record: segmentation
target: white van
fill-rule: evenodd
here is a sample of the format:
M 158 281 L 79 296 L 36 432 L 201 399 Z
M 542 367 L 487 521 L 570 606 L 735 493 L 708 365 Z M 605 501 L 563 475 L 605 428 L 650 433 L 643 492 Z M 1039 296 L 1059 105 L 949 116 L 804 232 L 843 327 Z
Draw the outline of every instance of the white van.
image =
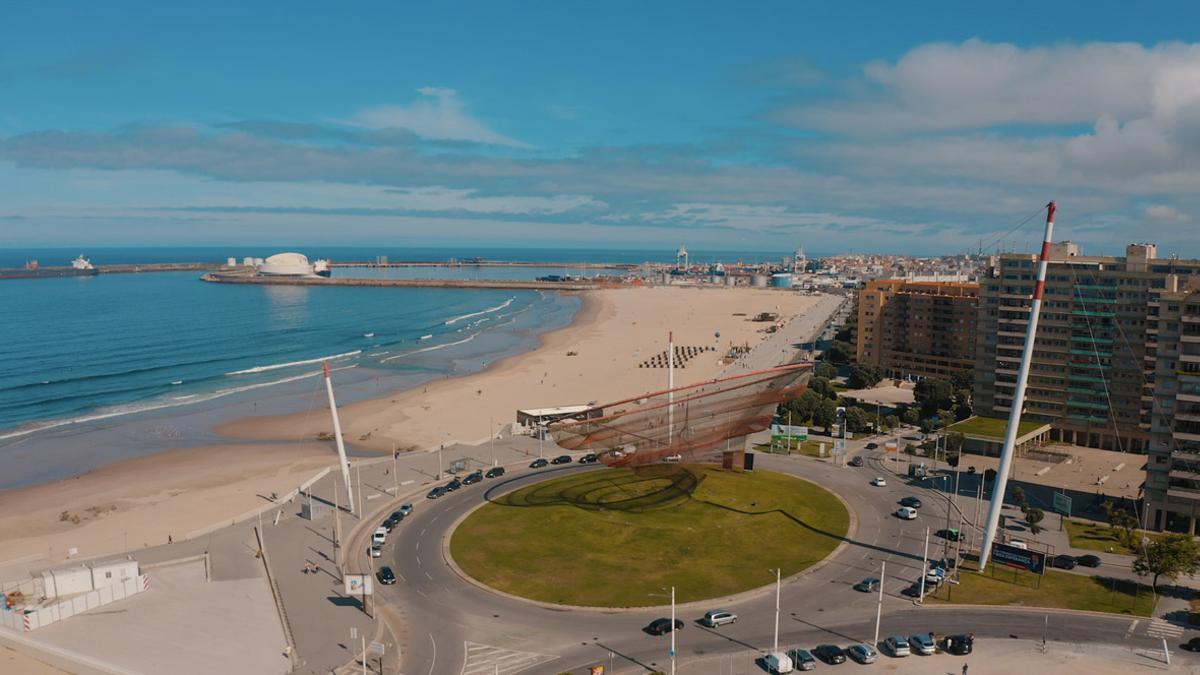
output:
M 380 546 L 385 543 L 387 534 L 387 528 L 381 526 L 375 530 L 372 536 L 372 543 L 376 546 Z
M 764 658 L 765 665 L 769 673 L 778 674 L 793 673 L 793 664 L 791 659 L 785 652 L 774 652 L 766 655 Z

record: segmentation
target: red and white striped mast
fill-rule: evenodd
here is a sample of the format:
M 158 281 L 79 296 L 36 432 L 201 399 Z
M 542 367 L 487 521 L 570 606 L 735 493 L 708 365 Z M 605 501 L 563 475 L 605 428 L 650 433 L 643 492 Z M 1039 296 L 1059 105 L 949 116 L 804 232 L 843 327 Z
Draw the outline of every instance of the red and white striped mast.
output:
M 351 512 L 354 512 L 354 501 L 349 471 L 349 466 L 344 445 L 341 428 L 332 386 L 328 362 L 323 362 L 322 365 L 332 418 L 340 469 L 347 493 Z
M 1047 206 L 1047 215 L 1044 235 L 1023 349 L 1004 442 L 988 512 L 979 561 L 979 570 L 984 570 L 989 559 L 998 527 L 1023 409 L 1027 383 L 1042 302 L 1057 203 L 1051 201 Z

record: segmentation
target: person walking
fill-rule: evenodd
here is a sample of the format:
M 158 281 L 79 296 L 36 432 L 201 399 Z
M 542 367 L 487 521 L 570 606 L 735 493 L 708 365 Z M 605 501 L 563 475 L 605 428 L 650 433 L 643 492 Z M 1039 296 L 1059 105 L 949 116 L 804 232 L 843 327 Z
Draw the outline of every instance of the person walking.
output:
M 962 669 L 962 675 L 967 675 L 968 671 L 968 665 L 964 662 Z

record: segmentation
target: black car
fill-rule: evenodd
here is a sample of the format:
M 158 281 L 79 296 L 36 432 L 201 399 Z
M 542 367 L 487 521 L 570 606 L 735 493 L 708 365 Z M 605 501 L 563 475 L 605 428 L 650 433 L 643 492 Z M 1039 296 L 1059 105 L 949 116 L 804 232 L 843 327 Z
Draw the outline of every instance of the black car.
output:
M 870 450 L 874 450 L 878 448 L 878 444 L 874 442 L 871 442 L 866 444 L 865 449 Z
M 377 576 L 381 584 L 387 585 L 396 584 L 396 577 L 392 570 L 388 566 L 384 566 L 377 572 Z
M 901 593 L 910 597 L 918 598 L 921 597 L 922 588 L 922 584 L 920 580 L 914 582 L 908 587 L 902 590 Z M 926 591 L 932 590 L 932 588 L 925 588 Z
M 957 635 L 947 635 L 945 639 L 945 651 L 953 655 L 965 655 L 970 654 L 973 650 L 973 634 L 959 634 Z
M 483 474 L 481 470 L 478 470 L 465 477 L 462 482 L 463 485 L 469 485 L 483 481 Z
M 530 468 L 541 468 L 547 466 L 548 464 L 547 460 L 540 458 L 535 460 L 530 464 Z
M 1092 568 L 1100 567 L 1101 561 L 1099 557 L 1091 554 L 1075 557 L 1075 562 L 1079 565 Z
M 427 499 L 436 499 L 443 496 L 448 492 L 444 486 L 435 486 L 427 495 Z
M 921 508 L 922 504 L 921 500 L 914 496 L 909 496 L 900 500 L 899 504 L 906 507 L 917 508 Z
M 811 653 L 820 660 L 828 664 L 834 665 L 843 663 L 847 660 L 846 651 L 837 645 L 827 644 L 822 644 L 813 649 Z
M 454 491 L 462 487 L 463 483 L 460 479 L 456 477 L 453 480 L 446 484 L 445 488 L 447 492 Z
M 384 521 L 381 525 L 383 527 L 390 533 L 393 529 L 398 521 L 394 520 L 391 516 Z
M 1194 651 L 1192 652 L 1200 651 L 1200 637 L 1193 637 L 1187 642 L 1180 645 L 1180 648 L 1189 651 Z
M 594 453 L 589 453 L 584 455 L 579 458 L 578 463 L 583 464 L 594 463 L 598 461 L 598 456 Z
M 849 465 L 853 467 L 862 467 L 864 462 L 862 458 L 856 456 L 849 461 Z
M 504 467 L 493 467 L 484 474 L 486 478 L 494 478 L 502 476 L 506 473 Z
M 1061 554 L 1055 556 L 1052 560 L 1052 567 L 1069 570 L 1076 568 L 1077 563 L 1075 557 L 1070 555 Z
M 555 465 L 568 464 L 572 461 L 570 457 L 566 455 L 561 455 L 554 458 L 550 463 Z
M 663 635 L 672 632 L 672 630 L 681 630 L 684 626 L 684 622 L 680 619 L 675 619 L 673 628 L 670 618 L 660 618 L 651 622 L 645 629 L 650 635 Z
M 956 528 L 949 529 L 945 529 L 939 530 L 936 534 L 937 536 L 950 540 L 948 541 L 956 542 L 961 540 L 965 540 L 965 534 Z
M 396 524 L 400 523 L 404 519 L 405 515 L 402 511 L 396 511 L 391 514 L 390 519 Z

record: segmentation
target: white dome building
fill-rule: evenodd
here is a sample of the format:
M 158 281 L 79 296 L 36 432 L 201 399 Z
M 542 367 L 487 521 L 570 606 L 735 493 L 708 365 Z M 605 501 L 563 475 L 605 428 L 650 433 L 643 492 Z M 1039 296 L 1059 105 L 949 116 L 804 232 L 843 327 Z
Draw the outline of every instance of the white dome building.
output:
M 271 276 L 313 276 L 313 267 L 306 256 L 300 253 L 288 252 L 270 256 L 258 266 L 257 270 L 259 274 Z

